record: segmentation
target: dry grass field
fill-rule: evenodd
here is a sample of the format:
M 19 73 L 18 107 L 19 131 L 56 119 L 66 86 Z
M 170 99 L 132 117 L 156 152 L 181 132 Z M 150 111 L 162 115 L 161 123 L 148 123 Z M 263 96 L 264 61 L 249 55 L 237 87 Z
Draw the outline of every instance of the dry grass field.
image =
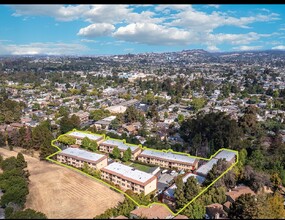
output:
M 46 214 L 48 218 L 92 218 L 110 208 L 115 206 L 119 201 L 123 201 L 124 198 L 122 194 L 116 193 L 104 185 L 91 178 L 72 170 L 58 165 L 39 160 L 39 159 L 23 154 L 28 164 L 28 169 L 30 174 L 29 193 L 27 197 L 26 208 L 31 208 Z M 17 152 L 0 148 L 0 154 L 2 154 L 4 158 L 17 155 Z

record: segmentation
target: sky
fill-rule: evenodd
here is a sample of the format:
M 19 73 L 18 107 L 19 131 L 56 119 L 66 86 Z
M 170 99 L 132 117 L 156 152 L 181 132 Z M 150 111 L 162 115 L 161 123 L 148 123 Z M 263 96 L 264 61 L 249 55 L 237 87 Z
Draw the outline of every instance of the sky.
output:
M 153 5 L 144 4 L 88 5 L 19 5 L 0 5 L 0 55 L 35 55 L 39 54 L 56 55 L 107 55 L 132 53 L 167 52 L 195 49 L 203 49 L 210 52 L 223 52 L 253 50 L 265 50 L 272 49 L 285 50 L 285 4 L 267 5 L 258 4 L 254 5 L 228 4 L 215 5 L 207 4 L 200 5 L 196 4 L 192 5 L 159 4 Z

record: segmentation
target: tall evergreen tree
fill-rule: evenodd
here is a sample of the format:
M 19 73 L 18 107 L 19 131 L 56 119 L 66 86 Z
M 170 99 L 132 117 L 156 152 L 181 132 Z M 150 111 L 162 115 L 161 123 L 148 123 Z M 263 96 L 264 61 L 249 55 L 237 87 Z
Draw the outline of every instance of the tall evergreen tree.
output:
M 199 192 L 199 186 L 195 177 L 192 176 L 188 178 L 185 184 L 184 195 L 186 196 L 184 196 L 185 198 L 188 202 L 192 200 L 195 196 L 197 196 Z
M 181 176 L 180 176 L 176 179 L 175 183 L 177 188 L 175 190 L 174 195 L 176 203 L 176 209 L 178 210 L 182 208 L 187 202 L 187 200 L 184 195 L 184 184 Z

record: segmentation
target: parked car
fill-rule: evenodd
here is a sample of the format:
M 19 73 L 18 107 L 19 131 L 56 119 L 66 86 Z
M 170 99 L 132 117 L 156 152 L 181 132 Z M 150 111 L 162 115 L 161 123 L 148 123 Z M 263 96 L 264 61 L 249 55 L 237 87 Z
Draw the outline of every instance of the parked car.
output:
M 168 170 L 166 169 L 164 170 L 160 173 L 164 174 L 168 172 Z

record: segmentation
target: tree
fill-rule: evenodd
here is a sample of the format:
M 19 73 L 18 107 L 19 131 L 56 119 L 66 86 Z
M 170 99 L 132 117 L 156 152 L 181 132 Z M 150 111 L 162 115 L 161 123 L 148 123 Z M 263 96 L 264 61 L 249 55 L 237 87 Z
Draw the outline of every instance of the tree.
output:
M 253 136 L 254 135 L 259 131 L 259 125 L 257 121 L 257 117 L 256 114 L 258 113 L 258 109 L 254 106 L 250 105 L 245 109 L 244 114 L 243 116 L 239 118 L 239 125 L 244 131 L 246 133 Z
M 211 111 L 209 114 L 199 113 L 196 118 L 190 118 L 183 121 L 180 127 L 179 132 L 184 141 L 188 143 L 192 146 L 193 144 L 193 140 L 196 135 L 201 136 L 201 144 L 197 150 L 197 154 L 201 156 L 208 157 L 211 151 L 211 146 L 213 147 L 212 151 L 216 151 L 224 147 L 232 149 L 239 149 L 240 147 L 241 138 L 244 136 L 241 129 L 236 121 L 231 119 L 229 116 L 222 112 L 215 113 Z M 191 152 L 195 154 L 196 152 Z
M 31 148 L 32 142 L 32 131 L 30 127 L 21 127 L 18 132 L 17 134 L 13 135 L 13 137 L 12 142 L 14 146 L 19 146 L 24 148 L 27 149 Z
M 121 156 L 119 148 L 116 146 L 115 146 L 112 152 L 112 156 L 116 159 L 119 159 Z
M 177 119 L 179 124 L 183 124 L 182 123 L 184 120 L 185 119 L 183 114 L 178 114 L 178 115 Z
M 28 187 L 28 182 L 27 177 L 28 179 L 27 171 L 26 173 L 23 169 L 25 166 L 25 161 L 21 155 L 22 154 L 17 154 L 17 158 L 13 157 L 10 157 L 6 159 L 0 164 L 3 171 L 3 172 L 0 176 L 0 187 L 4 193 L 1 198 L 0 205 L 1 206 L 5 207 L 9 204 L 15 204 L 21 207 L 23 207 L 26 201 L 26 197 L 29 192 Z
M 199 190 L 199 186 L 195 177 L 192 176 L 188 178 L 185 184 L 185 188 L 184 195 L 185 193 L 185 198 L 188 202 L 192 200 L 194 197 L 198 195 L 200 188 Z
M 187 216 L 188 218 L 193 219 L 203 219 L 206 213 L 206 209 L 205 207 L 200 200 L 196 200 L 196 201 L 187 206 L 183 212 L 183 214 Z
M 203 200 L 203 203 L 205 206 L 208 205 L 215 203 L 224 204 L 222 203 L 226 202 L 226 188 L 222 186 L 218 187 L 212 187 L 206 192 L 201 196 L 201 200 Z
M 115 119 L 111 121 L 110 126 L 111 129 L 116 130 L 120 127 L 120 122 L 116 117 Z
M 257 218 L 268 219 L 284 219 L 285 217 L 284 200 L 281 195 L 276 192 L 274 194 L 267 197 L 266 202 L 265 204 L 261 204 L 259 208 L 260 212 L 259 213 L 259 217 Z
M 164 119 L 168 118 L 169 116 L 168 112 L 164 112 Z
M 206 103 L 206 99 L 204 98 L 193 98 L 192 102 L 191 103 L 192 106 L 195 112 L 196 112 L 200 109 L 204 107 Z
M 90 118 L 91 118 L 96 121 L 97 121 L 110 116 L 112 114 L 107 110 L 101 109 L 97 109 L 93 111 L 92 110 L 90 114 Z
M 38 212 L 32 209 L 26 209 L 22 211 L 17 211 L 9 215 L 10 216 L 6 219 L 47 219 L 47 217 L 44 213 Z
M 66 145 L 72 145 L 76 143 L 76 139 L 73 137 L 66 135 L 63 135 L 59 136 L 57 140 L 62 143 Z
M 84 137 L 82 140 L 81 144 L 82 148 L 88 149 L 90 145 L 90 139 L 88 137 Z
M 129 161 L 131 159 L 132 153 L 130 148 L 129 148 L 125 151 L 124 151 L 123 155 L 122 160 L 125 162 Z
M 175 182 L 177 188 L 176 188 L 174 192 L 174 196 L 176 203 L 176 209 L 178 210 L 180 209 L 188 202 L 184 195 L 184 184 L 181 176 L 178 176 Z
M 39 149 L 41 145 L 45 142 L 45 140 L 51 141 L 53 138 L 53 136 L 51 132 L 47 126 L 42 122 L 42 123 L 34 128 L 33 127 L 32 134 L 32 138 L 33 144 L 35 149 Z
M 80 118 L 74 114 L 70 117 L 70 121 L 73 127 L 74 128 L 79 129 L 80 127 L 80 122 L 81 124 L 80 119 Z
M 95 152 L 96 150 L 97 152 L 98 146 L 98 145 L 96 141 L 92 140 L 91 139 L 90 144 L 88 149 Z
M 231 204 L 230 209 L 228 215 L 229 218 L 234 219 L 253 219 L 258 218 L 258 214 L 259 212 L 258 208 L 258 204 L 255 198 L 255 196 L 253 196 L 250 194 L 241 194 L 243 195 L 239 196 L 235 202 Z
M 274 173 L 272 174 L 270 179 L 273 185 L 273 188 L 275 192 L 280 186 L 282 182 L 281 178 L 279 177 L 278 173 Z
M 7 123 L 9 124 L 15 122 L 19 122 L 22 114 L 22 110 L 24 107 L 21 103 L 10 99 L 7 99 L 1 103 L 0 104 L 0 123 Z
M 265 161 L 265 158 L 262 152 L 260 151 L 262 150 L 254 150 L 252 154 L 249 159 L 249 165 L 250 165 L 258 170 L 263 170 Z
M 109 218 L 121 215 L 125 216 L 129 216 L 130 212 L 135 209 L 135 203 L 131 200 L 129 198 L 125 197 L 124 201 L 119 203 L 116 207 L 107 209 L 103 214 L 99 215 L 94 217 L 94 219 L 109 219 Z
M 61 118 L 59 123 L 60 125 L 60 130 L 61 134 L 67 133 L 69 131 L 75 128 L 75 129 L 79 129 L 80 127 L 80 121 L 79 117 L 73 114 L 70 118 L 66 115 L 65 115 Z
M 26 162 L 22 153 L 18 153 L 17 156 L 17 167 L 21 168 L 22 169 L 27 167 L 27 162 Z
M 1 132 L 0 135 L 0 147 L 6 146 L 5 145 L 5 138 L 3 134 Z
M 124 119 L 125 123 L 130 123 L 135 122 L 139 120 L 140 113 L 139 112 L 134 106 L 129 106 L 126 110 L 124 114 Z
M 68 116 L 68 115 L 70 111 L 69 111 L 68 107 L 64 106 L 60 106 L 59 108 L 59 112 L 58 110 L 60 116 Z
M 43 159 L 53 153 L 57 151 L 56 150 L 52 145 L 51 147 L 51 142 L 53 139 L 53 135 L 51 131 L 50 124 L 50 122 L 46 121 L 44 121 L 34 128 L 33 127 L 32 134 L 32 139 L 33 145 L 36 150 L 40 149 L 40 158 Z
M 156 105 L 152 104 L 154 105 L 151 105 L 146 115 L 147 118 L 154 119 L 155 121 L 159 121 L 159 117 Z
M 216 179 L 222 174 L 224 173 L 229 166 L 228 162 L 224 159 L 218 159 L 217 163 L 213 165 L 212 169 L 209 171 L 204 182 L 203 183 L 204 186 L 206 186 L 213 182 Z
M 197 156 L 198 149 L 201 147 L 202 143 L 202 137 L 200 132 L 199 134 L 197 134 L 193 137 L 192 142 L 192 146 L 193 148 L 192 153 Z
M 14 211 L 13 207 L 11 207 L 7 206 L 5 209 L 5 218 L 8 219 L 9 219 L 9 217 L 13 212 Z

